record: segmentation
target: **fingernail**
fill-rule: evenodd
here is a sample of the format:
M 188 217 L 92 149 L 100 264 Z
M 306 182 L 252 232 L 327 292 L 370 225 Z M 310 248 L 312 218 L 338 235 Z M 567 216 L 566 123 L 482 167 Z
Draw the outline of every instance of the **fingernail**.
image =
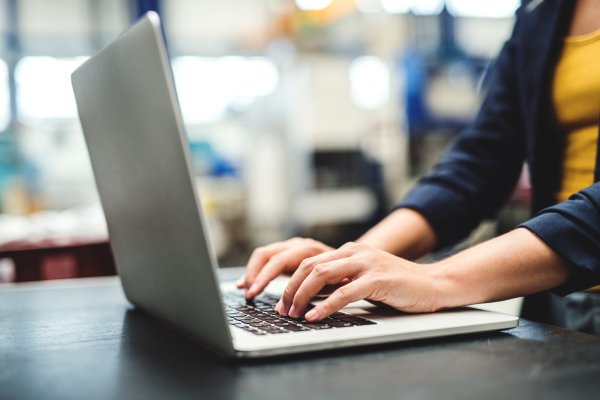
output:
M 295 319 L 296 315 L 296 312 L 295 305 L 292 305 L 292 306 L 289 311 L 289 315 L 290 317 L 294 317 Z
M 283 316 L 287 316 L 288 315 L 286 311 L 287 309 L 286 305 L 282 301 L 281 309 L 280 307 L 279 314 Z
M 279 312 L 279 311 L 282 306 L 282 303 L 283 305 L 281 298 L 275 307 L 274 310 L 275 312 Z
M 254 295 L 259 289 L 259 285 L 256 283 L 255 283 L 250 287 L 249 292 Z
M 316 319 L 317 315 L 317 311 L 314 309 L 305 314 L 305 318 L 308 320 Z

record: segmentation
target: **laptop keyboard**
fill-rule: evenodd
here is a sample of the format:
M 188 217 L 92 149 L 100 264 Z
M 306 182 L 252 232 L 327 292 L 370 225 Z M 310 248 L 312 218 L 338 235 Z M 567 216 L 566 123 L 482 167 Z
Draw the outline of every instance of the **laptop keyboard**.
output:
M 261 295 L 252 300 L 246 300 L 240 292 L 229 292 L 223 294 L 223 300 L 228 323 L 256 335 L 280 334 L 296 332 L 305 332 L 316 330 L 334 329 L 375 324 L 375 322 L 356 316 L 337 311 L 329 317 L 317 322 L 309 322 L 302 318 L 294 318 L 281 316 L 273 310 L 280 298 L 267 294 Z M 307 311 L 315 306 L 308 304 Z

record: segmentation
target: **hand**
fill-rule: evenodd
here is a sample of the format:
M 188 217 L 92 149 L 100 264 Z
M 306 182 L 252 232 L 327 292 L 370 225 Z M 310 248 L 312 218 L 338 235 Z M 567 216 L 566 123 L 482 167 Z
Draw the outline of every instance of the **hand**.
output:
M 402 259 L 391 254 L 364 244 L 348 243 L 337 250 L 318 255 L 303 261 L 292 277 L 275 309 L 278 313 L 296 318 L 300 317 L 311 299 L 326 285 L 333 285 L 341 283 L 347 279 L 348 283 L 340 287 L 325 300 L 304 316 L 309 321 L 317 321 L 330 315 L 350 303 L 363 299 L 382 302 L 404 312 L 431 312 L 440 308 L 437 304 L 439 286 L 435 265 L 421 265 Z
M 247 266 L 246 274 L 236 282 L 236 286 L 241 289 L 245 287 L 247 289 L 245 297 L 250 299 L 261 293 L 268 284 L 272 280 L 282 273 L 291 273 L 297 269 L 300 264 L 304 259 L 318 255 L 335 249 L 312 239 L 294 238 L 286 241 L 273 244 L 255 249 L 251 256 Z

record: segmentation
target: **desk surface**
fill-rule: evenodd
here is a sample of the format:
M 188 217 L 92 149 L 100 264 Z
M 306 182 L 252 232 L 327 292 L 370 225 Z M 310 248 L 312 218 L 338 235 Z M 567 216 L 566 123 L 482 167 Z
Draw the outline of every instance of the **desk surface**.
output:
M 116 278 L 87 278 L 72 283 L 20 284 L 0 290 L 0 399 L 296 399 L 468 399 L 533 399 L 598 398 L 600 394 L 600 338 L 559 328 L 522 321 L 519 327 L 507 331 L 317 353 L 254 361 L 239 362 L 222 360 L 195 342 L 137 310 L 126 301 Z

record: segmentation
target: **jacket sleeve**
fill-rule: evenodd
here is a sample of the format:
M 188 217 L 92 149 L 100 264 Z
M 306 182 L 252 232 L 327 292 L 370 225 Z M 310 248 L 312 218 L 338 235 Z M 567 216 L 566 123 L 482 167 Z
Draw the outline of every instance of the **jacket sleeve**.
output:
M 396 208 L 408 208 L 416 210 L 424 216 L 432 226 L 437 236 L 438 248 L 454 244 L 467 236 L 482 220 L 495 217 L 510 195 L 521 172 L 526 152 L 523 111 L 518 90 L 516 68 L 516 56 L 519 31 L 519 22 L 517 21 L 511 38 L 505 44 L 497 60 L 486 97 L 476 118 L 444 155 L 433 171 L 421 180 L 418 184 Z
M 526 228 L 534 233 L 558 254 L 570 261 L 577 267 L 574 275 L 564 284 L 552 290 L 556 294 L 563 296 L 573 292 L 586 289 L 600 284 L 600 181 L 573 195 L 567 200 L 539 212 L 535 217 L 519 226 Z

